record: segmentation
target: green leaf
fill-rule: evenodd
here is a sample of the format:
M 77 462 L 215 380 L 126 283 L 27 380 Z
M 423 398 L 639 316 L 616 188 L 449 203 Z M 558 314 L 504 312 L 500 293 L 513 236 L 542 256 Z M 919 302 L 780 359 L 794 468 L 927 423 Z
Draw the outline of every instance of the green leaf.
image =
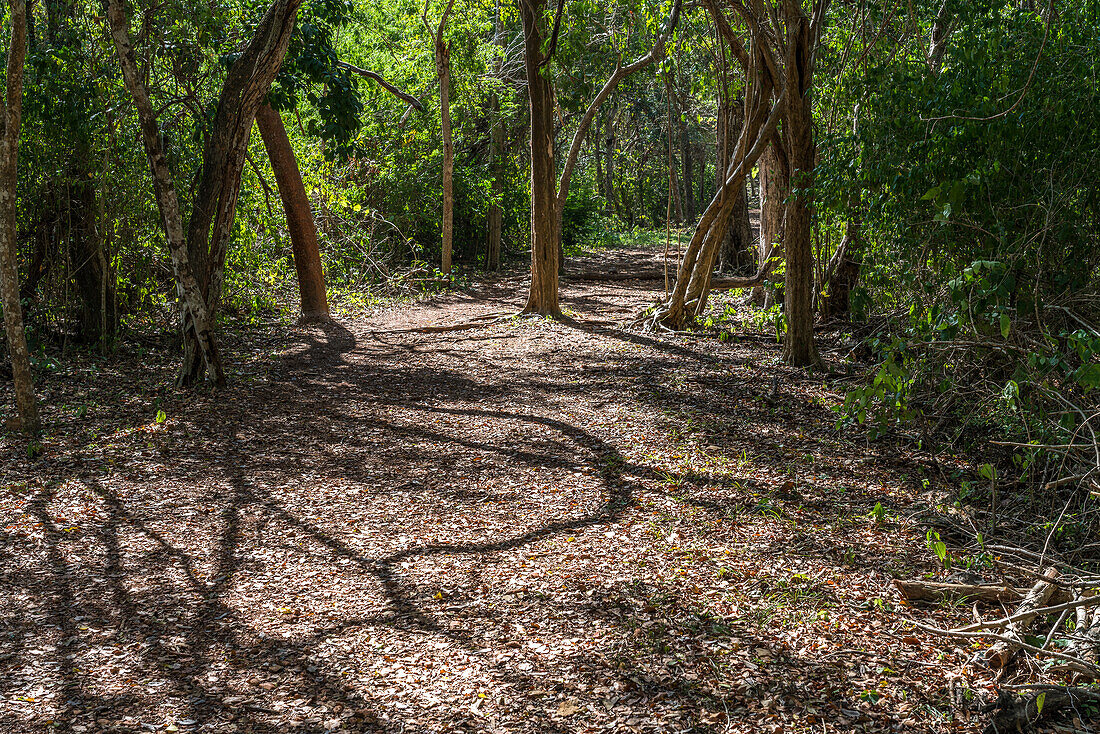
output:
M 1036 706 L 1037 714 L 1041 714 L 1043 707 L 1045 703 L 1045 699 L 1046 693 L 1044 692 L 1038 695 L 1036 699 Z
M 1082 367 L 1078 370 L 1075 378 L 1079 384 L 1086 388 L 1091 389 L 1100 387 L 1100 364 L 1090 364 Z
M 1000 320 L 1000 330 L 1003 338 L 1007 338 L 1009 334 L 1011 326 L 1010 320 L 1007 314 L 1001 313 L 999 318 Z

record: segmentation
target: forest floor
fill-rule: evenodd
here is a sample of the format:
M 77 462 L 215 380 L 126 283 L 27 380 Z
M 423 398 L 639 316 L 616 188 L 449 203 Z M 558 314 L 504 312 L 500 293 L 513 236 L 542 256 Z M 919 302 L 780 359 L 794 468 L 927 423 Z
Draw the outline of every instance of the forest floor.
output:
M 215 393 L 182 393 L 168 388 L 176 358 L 163 352 L 124 351 L 118 361 L 69 359 L 41 385 L 50 429 L 35 459 L 9 434 L 1 440 L 0 731 L 425 732 L 792 732 L 981 731 L 985 718 L 975 710 L 988 692 L 955 644 L 911 630 L 909 615 L 946 626 L 969 615 L 966 607 L 909 609 L 890 582 L 935 570 L 918 516 L 945 496 L 943 470 L 909 448 L 834 430 L 839 393 L 822 376 L 782 366 L 777 343 L 757 332 L 655 336 L 623 328 L 633 315 L 663 291 L 660 282 L 563 283 L 569 321 L 503 317 L 522 306 L 526 277 L 519 269 L 431 299 L 321 326 L 242 328 L 223 335 L 231 385 Z M 572 261 L 569 268 L 600 272 L 657 266 L 655 253 L 616 249 Z M 480 317 L 480 328 L 438 333 L 405 330 L 465 322 Z M 888 511 L 878 522 L 869 514 L 877 502 Z

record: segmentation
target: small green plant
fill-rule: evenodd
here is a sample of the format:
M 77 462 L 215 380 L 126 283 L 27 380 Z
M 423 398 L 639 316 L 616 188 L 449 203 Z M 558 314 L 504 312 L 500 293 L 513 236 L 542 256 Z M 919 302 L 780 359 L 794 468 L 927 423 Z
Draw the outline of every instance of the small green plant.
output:
M 166 422 L 167 418 L 165 411 L 161 409 L 157 413 L 154 421 L 158 424 L 162 424 Z
M 927 544 L 929 548 L 938 559 L 944 570 L 949 570 L 952 565 L 952 558 L 945 544 L 941 539 L 939 533 L 929 530 L 926 536 Z
M 44 452 L 44 446 L 38 441 L 32 441 L 27 444 L 26 453 L 28 459 L 33 461 L 41 457 Z
M 870 515 L 876 526 L 881 526 L 885 523 L 887 516 L 886 510 L 880 502 L 876 502 L 875 507 L 871 510 Z

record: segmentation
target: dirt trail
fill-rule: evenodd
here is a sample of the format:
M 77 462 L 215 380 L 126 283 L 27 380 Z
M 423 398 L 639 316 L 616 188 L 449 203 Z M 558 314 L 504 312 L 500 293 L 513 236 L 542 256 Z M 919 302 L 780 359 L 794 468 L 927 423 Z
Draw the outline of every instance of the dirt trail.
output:
M 46 385 L 54 427 L 43 458 L 31 463 L 10 442 L 3 444 L 3 567 L 0 574 L 0 731 L 158 731 L 811 732 L 969 730 L 965 713 L 949 723 L 947 681 L 929 659 L 938 642 L 899 632 L 890 575 L 910 575 L 928 559 L 920 532 L 903 517 L 921 489 L 921 466 L 869 451 L 833 431 L 835 398 L 817 378 L 780 366 L 778 347 L 765 341 L 651 337 L 620 326 L 661 284 L 566 284 L 563 299 L 573 323 L 524 318 L 451 334 L 392 333 L 413 326 L 448 324 L 520 307 L 523 275 L 514 273 L 459 293 L 330 326 L 255 332 L 230 338 L 225 352 L 238 358 L 230 388 L 212 397 L 162 391 L 173 362 L 135 359 L 105 372 L 78 368 Z M 877 527 L 866 515 L 880 501 L 899 519 Z M 578 267 L 615 267 L 608 254 Z M 613 256 L 632 263 L 652 254 L 623 252 Z

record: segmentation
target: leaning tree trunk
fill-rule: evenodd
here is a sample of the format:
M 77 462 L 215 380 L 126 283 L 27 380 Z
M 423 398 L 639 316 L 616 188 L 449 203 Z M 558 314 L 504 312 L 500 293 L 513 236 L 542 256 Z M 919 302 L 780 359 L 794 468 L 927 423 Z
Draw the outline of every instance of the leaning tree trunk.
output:
M 725 172 L 725 179 L 703 213 L 694 233 L 684 250 L 675 285 L 666 300 L 656 308 L 652 315 L 642 319 L 642 324 L 650 328 L 662 327 L 680 329 L 692 319 L 687 304 L 694 300 L 697 308 L 704 303 L 721 238 L 725 233 L 734 204 L 734 194 L 744 189 L 746 178 L 775 132 L 786 104 L 787 89 L 780 91 L 774 104 L 770 104 L 773 88 L 767 75 L 757 73 L 758 66 L 754 64 L 748 72 L 749 78 L 756 79 L 746 119 Z M 740 282 L 737 287 L 750 287 L 759 283 L 763 275 L 759 273 Z
M 18 146 L 21 123 L 21 111 L 26 40 L 27 15 L 25 0 L 10 0 L 11 32 L 7 63 L 6 96 L 2 119 L 3 128 L 0 132 L 0 294 L 12 367 L 18 422 L 18 428 L 28 435 L 36 435 L 40 429 L 40 421 L 34 391 L 19 294 L 17 259 L 16 189 L 18 174 Z
M 523 312 L 557 317 L 561 315 L 559 299 L 559 253 L 556 210 L 557 190 L 555 179 L 554 150 L 553 89 L 548 76 L 543 73 L 542 35 L 538 24 L 547 0 L 521 0 L 519 4 L 525 36 L 525 63 L 530 111 L 531 203 L 530 235 L 531 239 L 531 283 L 529 296 Z
M 317 229 L 296 158 L 280 114 L 265 103 L 257 113 L 256 122 L 273 169 L 286 217 L 300 293 L 301 309 L 301 322 L 322 322 L 330 319 L 325 280 L 320 256 Z
M 811 201 L 807 192 L 812 189 L 815 154 L 812 132 L 812 108 L 810 94 L 812 79 L 812 43 L 810 21 L 805 15 L 798 0 L 787 0 L 788 55 L 787 62 L 789 100 L 784 130 L 791 171 L 791 182 L 799 191 L 788 204 L 786 213 L 784 310 L 787 326 L 783 355 L 785 361 L 794 366 L 808 366 L 820 363 L 813 337 L 813 307 L 814 265 L 811 237 Z
M 168 245 L 185 309 L 183 328 L 183 361 L 178 381 L 183 386 L 200 382 L 205 374 L 216 385 L 224 384 L 224 369 L 213 335 L 214 315 L 220 302 L 225 258 L 234 219 L 248 140 L 258 111 L 285 56 L 301 0 L 276 0 L 269 8 L 244 51 L 230 67 L 204 149 L 203 161 L 186 237 L 184 233 L 178 198 L 161 140 L 159 126 L 129 36 L 129 22 L 122 7 L 122 0 L 108 0 L 108 15 L 125 82 L 137 109 L 142 138 L 153 175 L 154 190 L 165 229 Z
M 571 178 L 584 141 L 601 106 L 624 78 L 656 62 L 663 54 L 668 38 L 678 23 L 682 0 L 674 0 L 668 24 L 648 52 L 623 67 L 620 62 L 597 94 L 589 104 L 576 129 L 563 163 L 557 186 L 555 208 L 555 234 L 559 238 L 558 245 L 560 254 L 563 217 L 571 183 Z M 674 181 L 670 181 L 670 185 L 676 191 Z M 670 159 L 670 174 L 674 172 Z M 672 132 L 670 128 L 670 150 Z
M 207 323 L 200 325 L 189 313 L 184 319 L 183 366 L 180 375 L 181 385 L 192 385 L 202 381 L 204 373 L 210 374 L 216 384 L 225 383 L 220 358 L 212 365 L 207 358 L 201 345 L 200 328 L 210 329 L 220 302 L 224 276 L 224 265 L 234 220 L 249 137 L 257 114 L 285 56 L 293 30 L 298 9 L 303 0 L 274 0 L 246 48 L 229 69 L 203 153 L 203 163 L 187 232 L 187 251 L 206 304 Z

